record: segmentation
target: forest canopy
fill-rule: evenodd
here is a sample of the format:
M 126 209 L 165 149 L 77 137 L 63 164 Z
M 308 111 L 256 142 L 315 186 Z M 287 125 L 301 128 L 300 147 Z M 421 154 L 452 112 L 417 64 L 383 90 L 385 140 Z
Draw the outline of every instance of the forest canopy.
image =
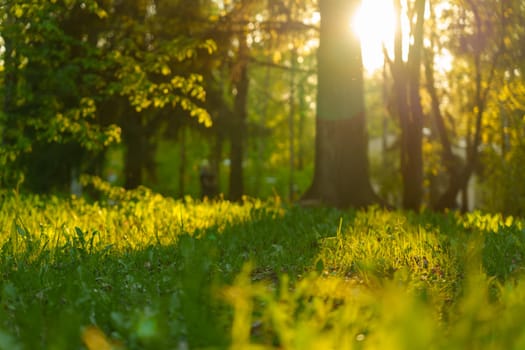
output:
M 295 202 L 311 187 L 313 176 L 319 172 L 319 136 L 335 149 L 344 147 L 318 131 L 322 107 L 334 94 L 321 93 L 321 73 L 327 66 L 323 58 L 322 17 L 329 15 L 328 8 L 344 8 L 340 15 L 350 37 L 359 38 L 359 45 L 344 51 L 346 36 L 341 34 L 341 60 L 364 77 L 363 131 L 348 135 L 365 139 L 368 171 L 364 173 L 378 199 L 392 206 L 410 209 L 483 209 L 521 216 L 525 209 L 525 144 L 525 3 L 518 0 L 500 1 L 382 0 L 380 7 L 377 0 L 260 1 L 250 0 L 83 0 L 13 0 L 0 2 L 0 93 L 2 104 L 0 115 L 0 187 L 32 192 L 88 193 L 88 183 L 135 188 L 142 185 L 168 196 L 221 197 L 237 200 L 245 195 L 257 197 L 279 196 Z M 354 90 L 349 91 L 347 101 L 360 101 Z M 355 61 L 355 51 L 363 58 Z

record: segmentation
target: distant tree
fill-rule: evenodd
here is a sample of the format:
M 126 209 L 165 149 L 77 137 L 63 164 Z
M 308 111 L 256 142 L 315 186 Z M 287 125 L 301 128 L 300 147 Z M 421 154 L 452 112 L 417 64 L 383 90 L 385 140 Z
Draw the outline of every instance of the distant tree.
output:
M 515 4 L 510 8 L 505 4 L 498 2 L 489 2 L 481 4 L 471 0 L 453 3 L 443 15 L 442 21 L 452 23 L 444 44 L 454 56 L 454 65 L 449 75 L 449 79 L 452 91 L 451 98 L 456 107 L 453 113 L 461 116 L 457 120 L 465 148 L 464 162 L 456 162 L 449 166 L 447 186 L 434 205 L 435 209 L 440 210 L 457 207 L 457 196 L 463 193 L 462 210 L 467 210 L 468 206 L 466 193 L 471 177 L 481 165 L 481 148 L 489 123 L 490 105 L 497 95 L 494 88 L 502 89 L 506 85 L 504 76 L 515 70 L 511 66 L 519 70 L 515 61 L 504 62 L 507 48 L 513 41 L 510 36 L 519 34 L 518 27 L 509 27 L 511 17 L 518 13 L 520 5 Z M 450 143 L 442 142 L 447 152 L 451 154 Z M 501 106 L 497 106 L 495 114 L 499 115 Z
M 385 52 L 392 77 L 393 99 L 392 112 L 398 121 L 401 130 L 400 141 L 402 187 L 402 204 L 405 209 L 419 210 L 423 196 L 423 123 L 424 118 L 420 92 L 421 88 L 420 75 L 422 64 L 425 12 L 426 0 L 416 0 L 413 4 L 412 12 L 408 15 L 411 23 L 409 35 L 404 34 L 401 23 L 403 14 L 400 0 L 394 0 L 397 22 L 394 40 L 394 56 L 392 60 Z M 411 37 L 407 61 L 404 60 L 403 41 L 405 37 Z
M 202 51 L 210 53 L 215 49 L 214 43 L 203 37 L 203 31 L 197 24 L 204 9 L 204 2 L 193 2 L 189 4 L 179 0 L 162 0 L 152 1 L 147 4 L 141 0 L 114 3 L 111 21 L 106 32 L 108 52 L 115 55 L 117 71 L 113 86 L 115 101 L 121 105 L 116 114 L 122 129 L 122 137 L 125 148 L 124 165 L 125 188 L 133 188 L 145 182 L 145 173 L 151 182 L 155 182 L 156 176 L 155 155 L 158 141 L 162 133 L 167 127 L 182 124 L 170 122 L 171 119 L 193 116 L 203 125 L 211 126 L 210 114 L 203 108 L 205 93 L 202 75 L 198 70 L 197 57 Z
M 233 30 L 232 40 L 236 42 L 235 58 L 231 64 L 231 88 L 234 95 L 232 113 L 229 123 L 230 157 L 229 198 L 236 201 L 241 199 L 245 191 L 243 163 L 246 146 L 247 130 L 247 107 L 249 83 L 248 68 L 250 53 L 250 49 L 247 42 L 248 29 L 247 24 L 250 20 L 250 14 L 249 7 L 251 0 L 241 0 L 238 2 L 239 10 L 231 13 L 232 26 L 229 30 Z
M 97 103 L 103 98 L 103 84 L 102 73 L 107 65 L 101 59 L 96 37 L 92 34 L 108 14 L 93 1 L 86 1 L 79 5 L 66 6 L 55 2 L 30 2 L 14 0 L 0 6 L 1 15 L 0 32 L 6 48 L 2 55 L 4 65 L 1 74 L 4 82 L 0 92 L 4 99 L 0 130 L 2 145 L 0 149 L 0 165 L 4 170 L 0 175 L 0 186 L 8 186 L 25 178 L 32 189 L 40 191 L 56 185 L 67 188 L 71 167 L 79 164 L 84 149 L 95 152 L 119 139 L 119 129 L 114 125 L 101 125 L 97 119 Z
M 195 57 L 199 51 L 210 52 L 216 48 L 212 41 L 195 39 L 170 29 L 171 33 L 159 24 L 164 18 L 158 13 L 161 1 L 147 4 L 143 1 L 109 2 L 102 3 L 92 0 L 80 2 L 35 2 L 28 4 L 24 1 L 15 0 L 1 9 L 5 21 L 0 22 L 0 32 L 5 43 L 3 79 L 7 82 L 2 89 L 4 100 L 0 131 L 3 145 L 0 151 L 0 163 L 10 169 L 16 168 L 18 174 L 26 177 L 43 171 L 34 171 L 35 159 L 44 160 L 39 166 L 57 167 L 57 159 L 61 159 L 60 166 L 67 175 L 86 155 L 85 151 L 97 152 L 120 138 L 121 128 L 128 150 L 126 160 L 127 187 L 135 187 L 141 183 L 142 168 L 152 168 L 153 142 L 161 121 L 173 116 L 175 111 L 193 116 L 203 124 L 210 125 L 209 114 L 199 105 L 205 97 L 201 76 L 189 70 L 180 71 L 176 69 Z M 67 182 L 64 177 L 48 171 L 50 181 Z M 1 180 L 5 184 L 8 180 L 4 172 Z M 41 188 L 50 187 L 43 182 Z
M 284 109 L 279 93 L 286 94 L 289 86 L 283 89 L 283 74 L 292 70 L 292 64 L 280 62 L 282 57 L 286 57 L 291 38 L 297 41 L 301 40 L 308 29 L 298 16 L 291 18 L 291 8 L 300 9 L 312 5 L 295 2 L 260 1 L 251 0 L 237 0 L 225 4 L 211 27 L 211 35 L 218 44 L 221 70 L 222 74 L 214 74 L 211 78 L 220 89 L 215 89 L 213 100 L 216 114 L 214 125 L 217 141 L 213 158 L 216 165 L 223 141 L 229 142 L 229 189 L 228 198 L 238 201 L 247 190 L 247 182 L 260 188 L 263 164 L 268 164 L 267 159 L 263 158 L 263 137 L 270 141 L 269 135 L 273 136 L 277 144 L 284 144 L 280 134 L 285 128 L 270 130 L 266 124 L 268 120 L 267 116 L 270 103 L 277 103 L 276 110 L 272 115 L 273 120 L 281 116 Z M 255 144 L 258 159 L 253 160 L 256 174 L 247 179 L 246 172 L 248 167 L 246 166 L 251 144 Z M 279 77 L 270 81 L 269 69 L 279 70 Z M 285 157 L 288 149 L 276 151 L 280 157 Z M 260 90 L 254 92 L 252 84 Z M 258 75 L 262 68 L 265 73 Z M 261 85 L 265 86 L 261 92 Z
M 363 68 L 360 41 L 349 29 L 349 20 L 357 8 L 360 2 L 356 0 L 320 0 L 319 4 L 321 17 L 320 32 L 320 43 L 318 55 L 318 81 L 316 135 L 316 151 L 314 177 L 311 186 L 303 197 L 303 202 L 311 200 L 339 207 L 363 207 L 379 201 L 370 184 L 367 153 L 368 147 L 365 112 L 364 95 Z
M 454 195 L 466 188 L 472 175 L 477 174 L 478 183 L 484 183 L 484 193 L 483 200 L 489 202 L 488 209 L 521 215 L 525 211 L 522 199 L 525 189 L 523 185 L 523 136 L 523 108 L 524 102 L 522 90 L 524 72 L 525 8 L 523 1 L 489 2 L 480 4 L 468 0 L 463 4 L 455 4 L 448 13 L 444 14 L 444 21 L 455 15 L 462 20 L 453 27 L 454 33 L 446 43 L 455 57 L 454 66 L 450 73 L 453 92 L 458 104 L 458 111 L 465 113 L 457 122 L 463 121 L 462 128 L 465 147 L 465 164 L 457 169 L 459 174 L 455 181 L 450 181 L 449 186 L 440 201 L 441 208 L 448 206 Z M 471 86 L 465 84 L 466 76 Z

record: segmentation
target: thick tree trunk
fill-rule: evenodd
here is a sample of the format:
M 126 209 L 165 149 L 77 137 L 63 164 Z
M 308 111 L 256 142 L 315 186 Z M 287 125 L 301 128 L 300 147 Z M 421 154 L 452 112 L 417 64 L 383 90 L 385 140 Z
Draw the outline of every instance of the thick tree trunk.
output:
M 320 0 L 321 18 L 320 43 L 318 61 L 318 85 L 316 151 L 315 167 L 313 183 L 302 199 L 303 203 L 313 201 L 340 207 L 362 207 L 378 202 L 378 199 L 373 191 L 369 181 L 368 150 L 365 115 L 363 72 L 360 43 L 348 28 L 349 18 L 359 5 L 359 1 L 345 0 Z
M 338 207 L 362 207 L 379 202 L 371 187 L 369 180 L 366 136 L 363 131 L 364 125 L 364 114 L 351 119 L 333 120 L 318 119 L 316 124 L 317 128 L 316 147 L 316 158 L 314 179 L 311 187 L 305 195 L 303 200 L 314 200 Z

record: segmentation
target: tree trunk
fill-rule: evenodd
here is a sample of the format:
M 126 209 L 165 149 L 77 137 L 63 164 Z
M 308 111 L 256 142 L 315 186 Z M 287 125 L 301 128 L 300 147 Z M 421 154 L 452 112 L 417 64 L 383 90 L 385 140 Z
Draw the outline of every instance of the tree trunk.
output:
M 9 37 L 4 37 L 4 47 L 5 51 L 4 56 L 4 67 L 5 71 L 4 76 L 4 94 L 3 109 L 8 118 L 13 109 L 15 105 L 15 97 L 17 81 L 17 76 L 16 71 L 17 69 L 14 57 L 13 56 L 13 49 Z
M 186 132 L 187 134 L 186 126 L 182 125 L 179 130 L 179 143 L 180 147 L 179 152 L 179 167 L 178 171 L 179 181 L 179 197 L 184 198 L 186 191 L 186 169 L 187 157 Z
M 395 57 L 393 73 L 397 107 L 396 111 L 401 125 L 401 168 L 403 188 L 403 205 L 404 209 L 419 210 L 422 198 L 423 174 L 422 139 L 423 114 L 420 95 L 420 78 L 421 54 L 423 47 L 423 29 L 425 5 L 426 0 L 416 0 L 415 7 L 417 14 L 416 24 L 413 36 L 414 40 L 410 47 L 407 64 L 403 63 L 402 46 L 401 12 L 401 5 L 399 0 L 395 2 L 398 21 L 395 40 Z
M 468 183 L 478 164 L 479 158 L 479 147 L 481 143 L 482 122 L 487 104 L 488 94 L 492 87 L 492 84 L 501 53 L 501 49 L 497 51 L 491 59 L 491 65 L 488 70 L 486 80 L 483 81 L 482 59 L 484 55 L 481 47 L 476 47 L 473 53 L 474 57 L 475 85 L 474 108 L 475 114 L 473 115 L 475 119 L 474 132 L 473 136 L 467 135 L 466 166 L 458 172 L 458 176 L 451 178 L 448 187 L 439 199 L 434 209 L 441 210 L 456 207 L 456 198 L 462 189 L 466 192 L 468 188 Z M 476 27 L 475 37 L 477 42 L 481 42 L 484 35 L 482 28 L 483 26 L 483 21 L 476 8 L 476 4 L 472 1 L 468 1 L 470 9 L 473 11 L 473 15 Z M 469 125 L 468 129 L 470 132 L 471 128 Z
M 221 187 L 221 167 L 223 144 L 223 134 L 217 133 L 215 140 L 215 144 L 211 156 L 211 167 L 216 177 L 217 189 L 217 195 L 221 195 L 222 192 Z
M 440 105 L 438 95 L 435 86 L 434 78 L 433 74 L 434 70 L 433 65 L 433 57 L 431 52 L 429 49 L 425 56 L 426 87 L 431 99 L 432 114 L 442 148 L 441 158 L 447 173 L 446 177 L 449 183 L 458 180 L 461 165 L 457 158 L 453 153 L 452 148 L 444 118 L 440 110 Z M 440 198 L 439 185 L 435 185 L 431 190 L 431 206 L 436 209 L 444 204 Z M 447 197 L 445 201 L 447 203 L 445 206 L 450 208 L 455 204 L 456 197 L 453 193 L 449 195 L 450 199 Z M 437 177 L 435 180 L 438 181 Z
M 264 155 L 265 155 L 266 144 L 267 140 L 261 136 L 256 139 L 257 156 L 255 160 L 254 188 L 253 196 L 259 196 L 262 186 L 266 160 Z M 262 109 L 259 116 L 259 123 L 261 127 L 265 127 L 268 114 L 271 97 L 267 96 L 264 101 Z M 271 74 L 271 59 L 268 59 L 268 64 L 265 73 L 263 83 L 263 88 L 266 92 L 270 90 Z M 270 50 L 273 48 L 270 46 Z M 270 45 L 273 43 L 271 41 Z
M 301 79 L 298 86 L 298 92 L 299 114 L 299 118 L 297 128 L 297 138 L 298 142 L 297 157 L 297 169 L 301 171 L 304 169 L 305 160 L 304 141 L 303 142 L 307 107 L 306 108 L 305 100 L 304 83 L 301 82 L 306 79 Z
M 244 192 L 243 170 L 244 146 L 246 130 L 248 87 L 249 86 L 248 73 L 248 47 L 246 41 L 246 34 L 242 33 L 239 38 L 239 50 L 236 64 L 233 70 L 233 84 L 236 91 L 232 121 L 230 132 L 230 162 L 231 160 L 230 169 L 229 199 L 233 201 L 237 201 L 241 199 Z
M 143 136 L 141 132 L 140 114 L 132 112 L 130 107 L 126 109 L 131 112 L 123 116 L 122 133 L 122 140 L 126 148 L 124 163 L 124 170 L 125 182 L 124 187 L 127 189 L 133 189 L 142 184 L 142 162 L 144 147 L 144 143 Z
M 10 32 L 2 33 L 4 43 L 3 66 L 4 70 L 3 79 L 3 104 L 2 108 L 6 118 L 5 122 L 6 126 L 5 130 L 11 129 L 15 130 L 19 129 L 17 126 L 18 118 L 14 115 L 16 106 L 18 78 L 19 54 L 13 44 L 16 44 L 16 38 L 10 38 L 13 34 L 12 28 Z M 16 148 L 18 134 L 11 132 L 2 132 L 0 135 L 2 138 L 3 147 L 12 148 Z M 6 28 L 11 27 L 16 29 L 14 16 L 11 11 L 11 5 L 7 1 L 5 12 L 7 15 L 5 19 L 6 23 L 4 24 Z M 1 181 L 11 171 L 5 170 L 5 174 L 0 177 Z M 20 130 L 19 133 L 24 133 L 26 130 Z
M 289 132 L 289 185 L 289 200 L 294 202 L 296 193 L 295 184 L 295 156 L 295 127 L 296 129 L 295 120 L 296 109 L 295 106 L 295 75 L 297 56 L 296 48 L 294 46 L 291 51 L 291 65 L 290 78 L 289 107 L 289 116 L 288 120 Z
M 365 115 L 363 72 L 360 41 L 349 29 L 349 19 L 359 5 L 359 1 L 351 0 L 320 0 L 321 24 L 318 63 L 318 76 L 316 153 L 314 175 L 312 185 L 303 197 L 303 202 L 313 201 L 340 207 L 362 207 L 378 202 L 378 198 L 373 191 L 369 180 L 368 157 L 368 144 Z

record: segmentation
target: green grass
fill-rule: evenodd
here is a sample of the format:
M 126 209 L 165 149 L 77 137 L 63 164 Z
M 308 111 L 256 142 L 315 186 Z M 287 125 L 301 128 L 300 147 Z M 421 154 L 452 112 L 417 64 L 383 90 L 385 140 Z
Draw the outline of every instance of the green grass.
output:
M 340 211 L 325 208 L 307 209 L 282 205 L 278 200 L 266 202 L 246 198 L 243 203 L 174 201 L 142 189 L 132 192 L 108 191 L 108 200 L 92 203 L 76 198 L 22 196 L 6 192 L 0 194 L 0 349 L 252 349 L 525 349 L 525 285 L 523 281 L 525 232 L 523 222 L 517 219 L 477 213 L 462 216 L 452 213 L 445 215 L 389 212 L 374 208 L 364 211 Z

